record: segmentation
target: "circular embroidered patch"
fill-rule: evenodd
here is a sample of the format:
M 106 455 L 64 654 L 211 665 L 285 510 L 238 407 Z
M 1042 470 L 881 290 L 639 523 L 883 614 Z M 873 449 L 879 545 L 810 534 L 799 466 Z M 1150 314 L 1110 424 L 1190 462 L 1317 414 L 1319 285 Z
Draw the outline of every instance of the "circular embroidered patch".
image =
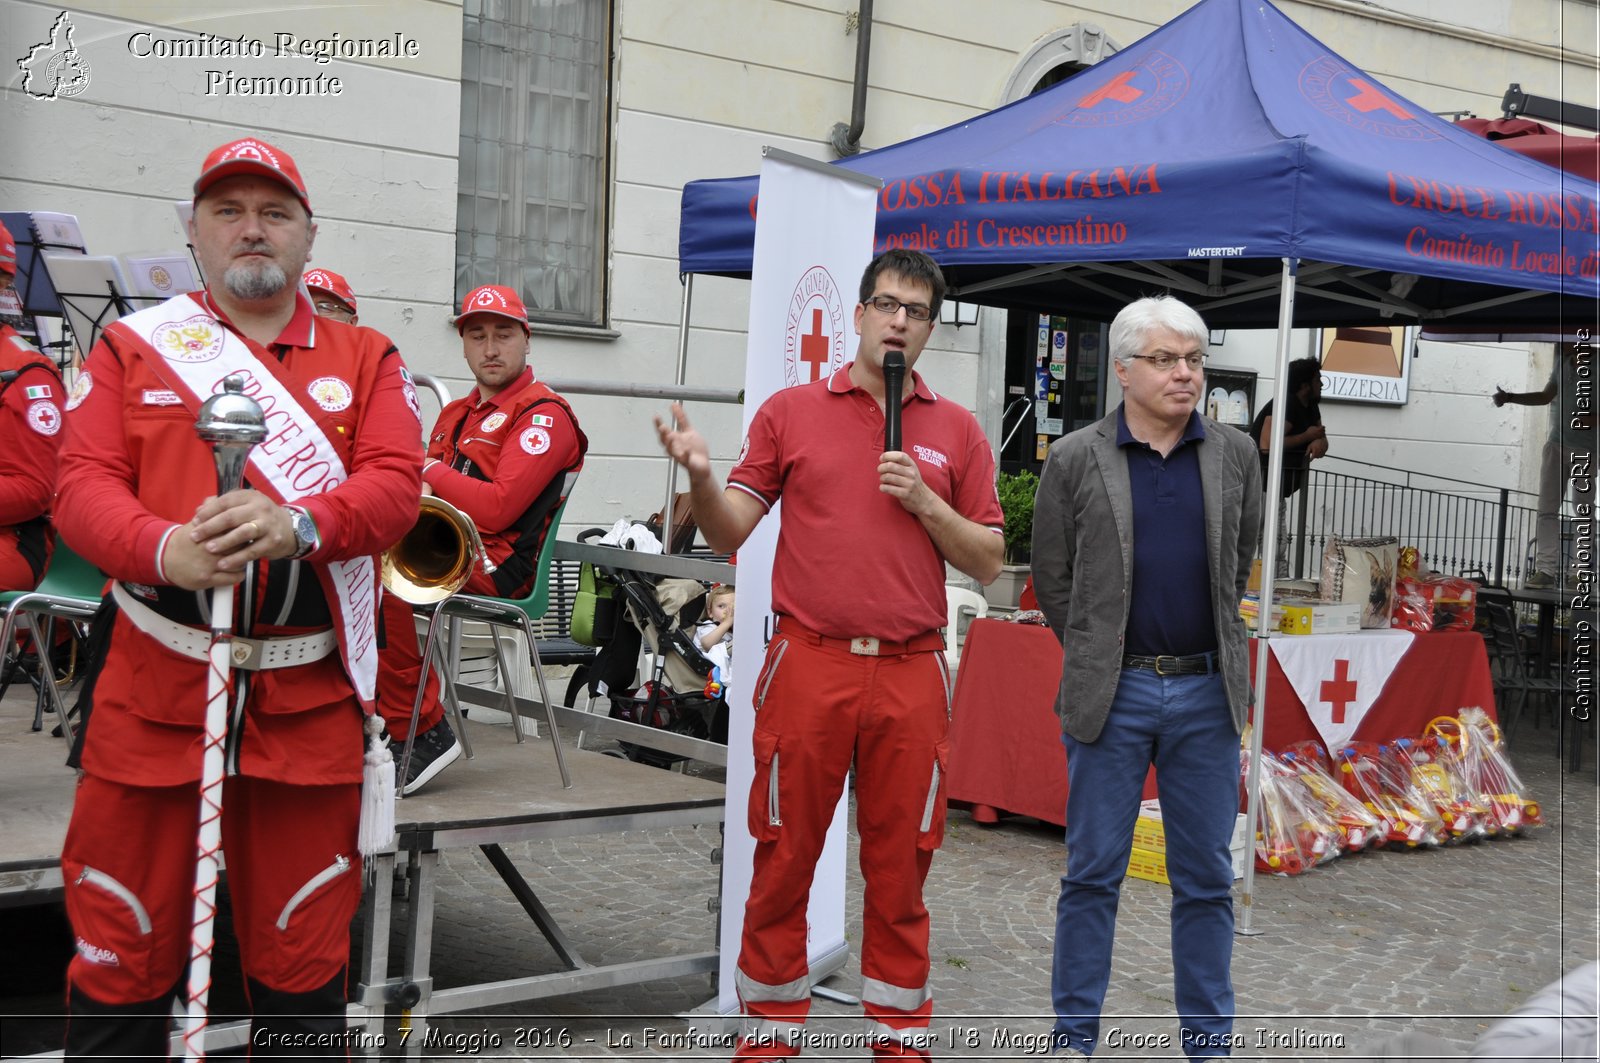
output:
M 546 452 L 550 447 L 550 437 L 548 431 L 544 428 L 535 426 L 529 428 L 522 433 L 519 440 L 523 449 L 530 455 L 536 455 Z
M 308 393 L 321 409 L 330 412 L 338 412 L 349 408 L 353 402 L 353 391 L 347 383 L 338 377 L 328 376 L 313 380 L 308 388 Z
M 485 432 L 494 432 L 504 425 L 507 419 L 507 415 L 503 412 L 497 412 L 492 414 L 483 421 L 480 429 Z
M 74 410 L 87 398 L 91 391 L 93 386 L 91 374 L 86 371 L 82 371 L 78 375 L 72 387 L 65 407 L 67 411 Z
M 59 431 L 62 423 L 61 413 L 53 403 L 47 400 L 37 400 L 29 405 L 26 410 L 26 421 L 36 433 L 47 436 L 53 436 Z

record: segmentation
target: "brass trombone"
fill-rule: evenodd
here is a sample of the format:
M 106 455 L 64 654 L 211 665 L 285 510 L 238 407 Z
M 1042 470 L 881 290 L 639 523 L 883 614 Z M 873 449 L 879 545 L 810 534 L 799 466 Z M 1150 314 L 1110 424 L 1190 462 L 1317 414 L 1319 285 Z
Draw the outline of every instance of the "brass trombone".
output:
M 493 573 L 496 567 L 489 557 L 473 521 L 455 506 L 435 496 L 425 494 L 420 500 L 418 519 L 409 532 L 382 555 L 380 577 L 384 587 L 401 599 L 413 605 L 434 604 L 458 592 L 467 583 L 475 564 L 481 563 L 485 574 Z

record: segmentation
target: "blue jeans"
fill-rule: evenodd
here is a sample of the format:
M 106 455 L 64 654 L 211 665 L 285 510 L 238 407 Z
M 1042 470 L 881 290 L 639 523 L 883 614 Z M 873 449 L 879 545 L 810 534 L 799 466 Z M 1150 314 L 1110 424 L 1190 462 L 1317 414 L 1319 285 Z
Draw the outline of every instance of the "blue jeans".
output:
M 1067 866 L 1058 903 L 1052 986 L 1055 1014 L 1053 1046 L 1092 1053 L 1100 1034 L 1100 1015 L 1109 981 L 1116 913 L 1148 765 L 1156 766 L 1172 894 L 1171 931 L 1175 999 L 1184 1053 L 1192 1059 L 1228 1056 L 1235 1007 L 1230 971 L 1233 928 L 1232 873 L 1229 843 L 1239 805 L 1239 747 L 1221 675 L 1160 676 L 1150 671 L 1123 669 L 1105 728 L 1093 743 L 1062 736 L 1068 757 Z

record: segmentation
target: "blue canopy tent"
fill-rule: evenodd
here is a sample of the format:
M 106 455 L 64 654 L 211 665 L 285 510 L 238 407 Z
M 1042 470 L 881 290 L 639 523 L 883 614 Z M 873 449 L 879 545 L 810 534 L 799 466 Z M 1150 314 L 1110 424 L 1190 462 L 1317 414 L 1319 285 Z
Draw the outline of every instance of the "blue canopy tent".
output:
M 1266 0 L 1202 0 L 1187 12 L 1104 61 L 1047 90 L 944 130 L 832 164 L 883 178 L 875 245 L 927 250 L 945 269 L 952 298 L 985 305 L 1108 319 L 1133 298 L 1169 290 L 1194 306 L 1213 327 L 1277 327 L 1277 379 L 1285 379 L 1291 325 L 1413 324 L 1507 332 L 1595 330 L 1600 314 L 1600 215 L 1596 184 L 1516 154 L 1446 122 L 1395 93 L 1317 41 Z M 750 276 L 758 178 L 691 181 L 682 192 L 679 265 L 684 273 Z M 1273 418 L 1262 571 L 1275 572 L 1283 423 Z M 1259 755 L 1268 654 L 1256 662 L 1257 716 L 1251 751 Z M 1242 930 L 1251 924 L 1253 861 L 1246 861 Z M 1251 757 L 1250 816 L 1259 805 L 1259 758 Z M 689 296 L 686 288 L 679 362 L 686 348 Z
M 1600 303 L 1596 185 L 1508 151 L 1454 126 L 1392 92 L 1318 42 L 1265 0 L 1204 0 L 1181 16 L 1088 70 L 1052 88 L 955 126 L 833 164 L 882 177 L 876 247 L 919 246 L 940 262 L 961 301 L 1106 318 L 1137 295 L 1164 289 L 1183 295 L 1215 327 L 1264 327 L 1278 323 L 1280 260 L 1299 261 L 1295 323 L 1304 325 L 1419 322 L 1501 325 L 1594 318 Z M 683 191 L 679 262 L 683 272 L 749 276 L 757 178 L 692 181 Z

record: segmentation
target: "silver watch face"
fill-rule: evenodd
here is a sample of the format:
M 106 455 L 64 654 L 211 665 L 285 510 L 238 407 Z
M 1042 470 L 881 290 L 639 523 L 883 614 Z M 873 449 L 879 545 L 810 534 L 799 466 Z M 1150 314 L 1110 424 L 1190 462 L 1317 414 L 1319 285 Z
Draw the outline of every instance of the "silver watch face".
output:
M 308 514 L 301 511 L 291 511 L 293 531 L 298 544 L 301 549 L 309 549 L 315 544 L 315 524 Z

